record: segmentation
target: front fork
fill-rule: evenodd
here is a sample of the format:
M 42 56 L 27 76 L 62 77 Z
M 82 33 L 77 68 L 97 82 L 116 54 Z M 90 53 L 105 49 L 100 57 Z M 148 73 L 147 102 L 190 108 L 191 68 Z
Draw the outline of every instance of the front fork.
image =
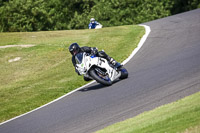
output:
M 117 79 L 121 76 L 121 71 L 116 71 L 114 68 L 110 74 L 111 80 L 112 81 L 113 81 Z

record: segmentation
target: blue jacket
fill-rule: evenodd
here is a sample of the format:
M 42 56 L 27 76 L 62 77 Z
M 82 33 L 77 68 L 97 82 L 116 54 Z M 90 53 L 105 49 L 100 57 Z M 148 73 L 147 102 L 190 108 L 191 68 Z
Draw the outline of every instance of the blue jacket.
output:
M 95 29 L 96 26 L 100 24 L 96 21 L 93 23 L 90 22 L 88 26 L 89 29 Z

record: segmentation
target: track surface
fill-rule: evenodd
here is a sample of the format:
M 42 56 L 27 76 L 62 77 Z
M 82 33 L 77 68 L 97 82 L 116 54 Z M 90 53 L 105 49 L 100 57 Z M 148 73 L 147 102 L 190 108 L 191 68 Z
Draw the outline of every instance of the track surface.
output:
M 95 83 L 60 100 L 41 109 L 19 118 L 4 124 L 0 126 L 0 133 L 71 133 L 76 133 L 93 132 L 111 124 L 134 116 L 145 111 L 150 110 L 156 107 L 179 99 L 196 92 L 200 91 L 200 8 L 189 12 L 146 23 L 145 24 L 151 26 L 151 32 L 147 40 L 143 46 L 129 63 L 125 66 L 129 72 L 129 78 L 125 80 L 117 82 L 110 87 L 104 87 L 96 83 Z

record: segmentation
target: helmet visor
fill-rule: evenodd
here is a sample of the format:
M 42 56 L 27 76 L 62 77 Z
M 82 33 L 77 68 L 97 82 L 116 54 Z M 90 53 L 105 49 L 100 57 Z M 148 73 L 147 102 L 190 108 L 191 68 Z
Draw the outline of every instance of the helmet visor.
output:
M 70 49 L 70 53 L 73 55 L 76 55 L 78 52 L 78 50 L 74 49 Z

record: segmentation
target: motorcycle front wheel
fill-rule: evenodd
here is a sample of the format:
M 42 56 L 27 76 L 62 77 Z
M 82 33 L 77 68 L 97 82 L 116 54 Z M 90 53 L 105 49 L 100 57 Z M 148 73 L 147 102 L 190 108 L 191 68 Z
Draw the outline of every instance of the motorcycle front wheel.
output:
M 99 83 L 105 85 L 105 86 L 109 86 L 112 85 L 112 82 L 108 76 L 104 76 L 99 73 L 94 69 L 91 69 L 89 72 L 90 76 Z
M 126 68 L 122 67 L 121 69 L 120 67 L 121 74 L 120 79 L 124 79 L 128 78 L 128 70 L 127 72 Z

